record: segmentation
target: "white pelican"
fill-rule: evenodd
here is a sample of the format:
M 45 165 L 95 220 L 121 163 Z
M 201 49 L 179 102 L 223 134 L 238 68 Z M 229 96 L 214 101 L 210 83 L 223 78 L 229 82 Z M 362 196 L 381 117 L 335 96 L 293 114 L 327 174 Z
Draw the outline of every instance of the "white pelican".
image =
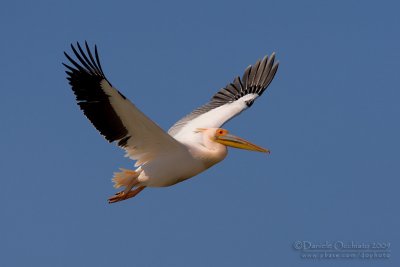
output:
M 121 172 L 114 173 L 113 181 L 115 188 L 124 187 L 122 191 L 109 198 L 109 204 L 133 197 L 147 187 L 161 187 L 170 186 L 190 178 L 204 171 L 224 159 L 227 154 L 227 146 L 268 153 L 270 151 L 231 134 L 220 126 L 252 105 L 255 99 L 261 95 L 272 81 L 278 68 L 278 62 L 274 62 L 275 54 L 257 61 L 253 66 L 247 67 L 242 77 L 236 77 L 233 82 L 218 91 L 208 103 L 196 109 L 177 122 L 166 132 L 144 114 L 107 80 L 101 66 L 96 46 L 93 56 L 86 41 L 85 43 L 86 53 L 77 42 L 76 48 L 70 45 L 77 60 L 72 59 L 68 54 L 63 52 L 72 65 L 63 64 L 67 69 L 68 80 L 76 97 L 77 104 L 96 128 L 110 143 L 115 141 L 122 148 L 126 151 L 126 155 L 136 162 L 134 171 L 120 168 Z

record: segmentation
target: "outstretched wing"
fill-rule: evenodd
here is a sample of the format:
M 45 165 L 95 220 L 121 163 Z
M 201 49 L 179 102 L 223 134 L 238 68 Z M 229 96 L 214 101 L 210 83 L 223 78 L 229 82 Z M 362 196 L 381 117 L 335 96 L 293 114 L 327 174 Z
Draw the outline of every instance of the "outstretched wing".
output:
M 101 66 L 96 45 L 94 56 L 93 56 L 86 41 L 85 43 L 86 53 L 82 48 L 78 42 L 76 48 L 71 44 L 72 50 L 77 60 L 72 59 L 68 54 L 64 52 L 71 65 L 63 64 L 67 69 L 68 80 L 76 97 L 77 103 L 86 116 L 96 128 L 110 143 L 116 141 L 119 146 L 126 150 L 128 156 L 137 161 L 136 166 L 143 164 L 156 157 L 158 154 L 176 149 L 181 149 L 184 147 L 172 137 L 164 131 L 144 114 L 120 92 L 112 86 L 105 76 Z
M 252 66 L 247 67 L 242 77 L 236 77 L 233 82 L 229 84 L 216 93 L 208 103 L 198 108 L 177 122 L 169 129 L 168 133 L 178 139 L 191 135 L 198 128 L 216 128 L 220 127 L 229 120 L 242 112 L 253 104 L 256 98 L 262 95 L 273 79 L 280 63 L 275 62 L 275 54 L 273 53 L 270 57 L 266 56 L 261 60 L 259 60 Z

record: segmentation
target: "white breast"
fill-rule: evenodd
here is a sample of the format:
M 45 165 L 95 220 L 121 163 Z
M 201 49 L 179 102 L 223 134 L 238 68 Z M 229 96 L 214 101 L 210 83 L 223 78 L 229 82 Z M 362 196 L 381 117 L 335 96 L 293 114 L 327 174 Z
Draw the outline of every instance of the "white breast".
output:
M 192 177 L 205 170 L 206 168 L 205 166 L 200 160 L 196 159 L 187 151 L 187 153 L 173 154 L 162 154 L 156 159 L 142 166 L 141 165 L 142 172 L 138 178 L 141 183 L 145 186 L 152 187 L 163 187 L 173 185 L 177 183 L 185 180 Z

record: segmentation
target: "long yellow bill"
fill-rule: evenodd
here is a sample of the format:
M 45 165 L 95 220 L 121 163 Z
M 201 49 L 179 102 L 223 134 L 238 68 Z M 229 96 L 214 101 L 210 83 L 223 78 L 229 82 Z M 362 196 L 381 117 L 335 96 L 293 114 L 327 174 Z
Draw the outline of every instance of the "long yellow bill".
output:
M 270 153 L 269 149 L 265 149 L 254 144 L 250 142 L 236 136 L 229 134 L 225 134 L 227 135 L 216 136 L 216 140 L 215 141 L 224 145 L 236 148 L 249 150 L 261 152 Z

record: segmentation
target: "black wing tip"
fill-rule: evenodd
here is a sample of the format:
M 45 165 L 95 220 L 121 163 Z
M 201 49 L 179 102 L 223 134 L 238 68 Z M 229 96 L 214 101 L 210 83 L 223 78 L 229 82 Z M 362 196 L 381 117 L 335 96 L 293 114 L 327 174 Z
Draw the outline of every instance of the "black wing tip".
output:
M 251 75 L 252 80 L 247 81 L 247 85 L 252 88 L 245 88 L 245 89 L 258 94 L 261 95 L 266 89 L 275 76 L 279 63 L 278 61 L 275 61 L 276 56 L 276 52 L 272 52 L 270 56 L 266 55 L 261 61 L 259 60 L 251 67 L 251 72 L 255 72 L 255 75 Z M 257 70 L 253 69 L 257 66 Z M 245 72 L 244 76 L 247 73 Z
M 97 45 L 94 45 L 95 56 L 94 58 L 87 40 L 84 41 L 84 46 L 81 46 L 81 43 L 77 41 L 75 44 L 73 43 L 70 44 L 71 49 L 76 59 L 74 59 L 64 50 L 64 55 L 71 64 L 75 67 L 75 71 L 84 71 L 96 76 L 99 76 L 106 79 L 100 63 L 100 60 Z M 65 67 L 69 66 L 68 64 L 62 63 Z M 86 52 L 85 50 L 81 47 L 86 47 Z
M 223 88 L 214 95 L 211 100 L 214 101 L 218 101 L 227 103 L 232 102 L 248 94 L 257 94 L 259 97 L 264 92 L 269 85 L 273 79 L 279 66 L 279 62 L 275 60 L 276 54 L 274 51 L 270 56 L 266 55 L 261 59 L 257 60 L 254 65 L 249 65 L 244 71 L 241 79 L 238 75 L 234 80 L 234 81 Z

